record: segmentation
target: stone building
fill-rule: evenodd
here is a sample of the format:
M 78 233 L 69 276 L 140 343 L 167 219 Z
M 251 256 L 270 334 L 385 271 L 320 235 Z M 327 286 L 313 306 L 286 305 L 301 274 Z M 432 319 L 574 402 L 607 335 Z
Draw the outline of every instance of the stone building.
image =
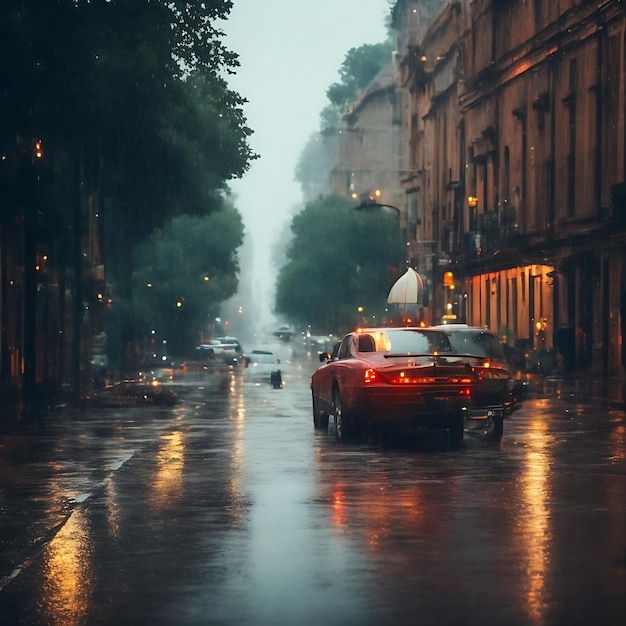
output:
M 420 2 L 399 2 L 403 9 L 396 7 L 398 29 L 395 50 L 389 64 L 384 67 L 351 105 L 341 121 L 337 137 L 337 163 L 331 174 L 331 186 L 333 193 L 353 198 L 356 206 L 377 205 L 397 217 L 400 227 L 407 242 L 407 265 L 415 267 L 418 261 L 416 254 L 417 226 L 414 199 L 411 195 L 407 195 L 403 181 L 415 168 L 413 164 L 407 162 L 408 154 L 406 148 L 407 126 L 405 113 L 407 108 L 407 90 L 398 87 L 397 78 L 400 51 L 408 46 L 414 46 L 427 32 L 428 26 L 446 4 L 446 0 L 428 0 Z
M 402 229 L 406 229 L 404 206 L 404 193 L 400 183 L 400 176 L 404 168 L 404 144 L 401 132 L 396 83 L 395 65 L 391 62 L 384 66 L 371 82 L 358 96 L 342 119 L 338 131 L 338 155 L 337 164 L 331 173 L 331 187 L 334 194 L 354 198 L 355 204 L 375 202 L 384 206 L 396 208 Z
M 463 134 L 460 122 L 458 87 L 459 59 L 457 53 L 459 42 L 465 30 L 458 9 L 444 2 L 419 2 L 415 0 L 398 2 L 394 8 L 393 15 L 398 53 L 397 78 L 403 106 L 402 113 L 406 153 L 406 168 L 401 181 L 406 194 L 407 220 L 409 227 L 412 266 L 419 271 L 428 286 L 428 298 L 425 309 L 426 320 L 432 324 L 452 312 L 446 307 L 455 300 L 456 290 L 439 288 L 442 283 L 442 277 L 452 263 L 450 245 L 453 234 L 453 222 L 460 223 L 460 213 L 463 195 L 461 155 Z
M 430 321 L 436 323 L 444 316 L 489 328 L 546 364 L 553 357 L 566 369 L 624 373 L 626 350 L 622 340 L 626 323 L 626 209 L 624 205 L 625 155 L 625 8 L 620 0 L 450 0 L 419 37 L 410 19 L 430 3 L 407 0 L 397 2 L 392 15 L 398 43 L 397 70 L 401 124 L 405 131 L 406 169 L 401 179 L 406 196 L 407 227 L 414 249 L 415 262 L 431 284 Z

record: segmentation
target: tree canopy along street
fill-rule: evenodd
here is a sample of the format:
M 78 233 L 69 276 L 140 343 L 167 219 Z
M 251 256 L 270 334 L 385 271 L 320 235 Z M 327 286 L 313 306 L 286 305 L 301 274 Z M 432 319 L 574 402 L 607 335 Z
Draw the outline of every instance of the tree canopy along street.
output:
M 127 2 L 101 0 L 5 0 L 0 21 L 0 186 L 3 328 L 0 380 L 7 389 L 16 384 L 16 362 L 24 357 L 24 385 L 32 391 L 35 378 L 54 388 L 65 384 L 78 390 L 90 364 L 84 362 L 94 336 L 103 333 L 105 315 L 113 322 L 107 326 L 107 348 L 112 367 L 121 367 L 126 348 L 142 341 L 146 321 L 138 316 L 132 277 L 149 271 L 136 247 L 177 216 L 190 215 L 205 218 L 224 209 L 228 181 L 243 175 L 255 157 L 247 142 L 252 132 L 243 115 L 244 98 L 229 88 L 226 77 L 238 67 L 237 55 L 224 47 L 218 23 L 227 17 L 233 3 L 229 1 L 205 3 L 162 0 Z M 205 291 L 208 308 L 235 292 L 238 266 L 232 259 L 241 240 L 241 220 L 231 208 L 222 220 L 240 233 L 224 239 L 227 267 L 221 269 L 225 284 L 220 292 Z M 178 313 L 175 303 L 187 294 L 177 293 L 175 302 L 160 301 L 158 307 L 174 318 Z M 201 275 L 210 275 L 215 268 L 207 258 Z M 19 301 L 25 304 L 21 320 Z M 169 271 L 180 272 L 180 263 Z
M 322 332 L 337 331 L 362 322 L 364 316 L 372 326 L 372 317 L 381 319 L 385 313 L 387 292 L 402 271 L 405 251 L 402 235 L 394 218 L 381 212 L 356 211 L 351 200 L 335 196 L 328 196 L 309 203 L 292 221 L 293 238 L 287 250 L 287 262 L 279 272 L 276 294 L 278 312 L 305 325 L 310 325 Z

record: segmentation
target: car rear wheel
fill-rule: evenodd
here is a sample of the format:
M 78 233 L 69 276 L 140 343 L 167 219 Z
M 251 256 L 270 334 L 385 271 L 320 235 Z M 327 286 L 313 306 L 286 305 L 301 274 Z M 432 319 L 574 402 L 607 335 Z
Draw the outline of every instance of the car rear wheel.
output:
M 347 416 L 343 409 L 340 393 L 338 389 L 335 389 L 333 395 L 334 418 L 335 424 L 335 437 L 337 442 L 341 443 L 345 442 L 349 439 L 351 432 L 350 426 L 348 423 Z
M 312 397 L 313 415 L 314 429 L 327 429 L 329 422 L 329 415 L 326 413 L 319 410 L 314 394 Z

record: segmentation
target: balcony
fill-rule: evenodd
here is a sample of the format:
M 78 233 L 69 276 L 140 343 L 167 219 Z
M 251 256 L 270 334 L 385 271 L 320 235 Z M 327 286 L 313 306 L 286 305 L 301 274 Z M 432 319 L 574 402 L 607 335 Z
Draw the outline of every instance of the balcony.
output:
M 507 205 L 500 213 L 486 212 L 473 216 L 470 225 L 471 230 L 464 233 L 461 242 L 461 250 L 452 250 L 452 255 L 457 257 L 461 261 L 466 261 L 491 258 L 495 255 L 499 256 L 511 252 L 511 248 L 520 245 L 515 208 Z

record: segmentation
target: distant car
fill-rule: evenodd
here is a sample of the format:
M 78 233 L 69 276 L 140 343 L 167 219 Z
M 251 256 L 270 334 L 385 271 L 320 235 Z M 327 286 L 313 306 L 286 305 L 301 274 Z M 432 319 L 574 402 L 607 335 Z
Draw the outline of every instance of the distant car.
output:
M 497 438 L 503 437 L 503 421 L 519 407 L 520 399 L 515 392 L 515 381 L 507 361 L 503 345 L 495 334 L 485 329 L 459 324 L 447 324 L 431 328 L 440 330 L 446 334 L 455 353 L 467 357 L 467 361 L 477 373 L 479 381 L 472 393 L 472 401 L 470 409 L 466 415 L 466 427 L 470 430 L 480 430 Z
M 471 390 L 477 378 L 471 367 L 452 357 L 453 350 L 448 337 L 441 331 L 412 327 L 396 328 L 368 328 L 348 333 L 331 353 L 320 354 L 321 365 L 313 374 L 311 380 L 314 428 L 328 428 L 330 414 L 334 417 L 336 438 L 340 443 L 365 430 L 376 432 L 390 428 L 427 429 L 447 430 L 450 447 L 457 448 L 463 442 L 464 416 L 469 407 Z
M 243 349 L 240 342 L 236 337 L 226 336 L 212 338 L 208 343 L 204 343 L 196 347 L 196 353 L 200 361 L 206 361 L 210 363 L 217 364 L 236 365 L 241 361 L 243 354 Z
M 281 365 L 280 361 L 272 351 L 254 350 L 243 357 L 246 365 L 245 376 L 245 381 L 257 384 L 269 384 L 282 387 L 282 380 Z
M 331 350 L 333 343 L 337 341 L 329 335 L 308 335 L 305 340 L 305 344 L 308 350 L 312 352 L 316 352 L 318 355 L 324 352 Z

